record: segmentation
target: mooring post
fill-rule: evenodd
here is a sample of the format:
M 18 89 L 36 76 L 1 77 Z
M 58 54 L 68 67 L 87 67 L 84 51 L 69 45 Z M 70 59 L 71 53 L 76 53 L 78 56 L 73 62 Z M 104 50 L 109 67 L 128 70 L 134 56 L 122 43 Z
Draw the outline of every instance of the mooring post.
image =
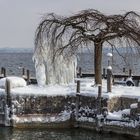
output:
M 129 69 L 129 77 L 133 76 L 132 75 L 132 71 L 133 70 Z
M 78 119 L 79 110 L 79 106 L 80 94 L 80 80 L 77 80 L 77 84 L 76 93 L 76 107 L 75 105 L 76 109 L 76 119 Z
M 139 84 L 139 80 L 136 80 L 136 85 L 138 88 Z
M 80 80 L 77 80 L 77 84 L 76 93 L 80 93 Z
M 82 70 L 80 66 L 78 69 L 77 78 L 81 78 L 82 76 Z
M 75 105 L 76 111 L 76 121 L 78 119 L 79 111 L 79 107 L 80 95 L 78 94 L 76 94 L 76 107 Z
M 11 93 L 11 89 L 10 80 L 8 79 L 6 79 L 5 85 L 6 99 L 5 114 L 5 124 L 9 126 L 13 126 L 13 121 L 11 119 L 13 113 L 12 110 L 12 102 Z
M 107 69 L 103 68 L 103 76 L 104 80 L 106 76 L 106 70 Z
M 3 67 L 1 67 L 1 74 L 3 74 Z
M 140 114 L 140 99 L 138 99 L 137 104 L 138 104 L 137 107 L 137 113 Z
M 6 79 L 5 87 L 5 91 L 7 96 L 7 103 L 8 107 L 11 107 L 11 97 L 10 93 L 11 93 L 10 80 L 8 79 Z
M 4 76 L 2 77 L 6 77 L 6 70 L 3 66 L 1 69 L 1 74 Z
M 30 83 L 30 72 L 31 71 L 27 70 L 27 85 L 31 84 Z
M 98 85 L 98 92 L 97 105 L 97 113 L 100 114 L 101 114 L 101 100 L 102 90 L 102 86 L 100 85 Z
M 79 106 L 80 94 L 80 79 L 77 79 L 77 83 L 76 92 L 76 107 L 75 105 L 76 109 L 76 119 L 78 119 L 79 110 Z M 81 67 L 79 67 L 77 75 L 77 78 L 81 78 L 82 74 L 82 70 Z
M 3 71 L 3 76 L 6 77 L 6 68 L 4 68 Z
M 112 70 L 109 66 L 107 69 L 107 92 L 112 92 Z
M 126 69 L 124 67 L 123 70 L 124 74 L 126 71 Z
M 26 75 L 25 74 L 25 68 L 22 68 L 22 76 Z

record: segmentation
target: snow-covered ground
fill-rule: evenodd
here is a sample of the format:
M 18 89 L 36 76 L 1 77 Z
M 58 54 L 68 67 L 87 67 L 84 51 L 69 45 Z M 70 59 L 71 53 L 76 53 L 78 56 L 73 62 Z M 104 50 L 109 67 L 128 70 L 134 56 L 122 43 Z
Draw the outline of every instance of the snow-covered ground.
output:
M 28 95 L 45 96 L 75 96 L 76 94 L 76 83 L 74 83 L 67 85 L 48 85 L 41 87 L 40 87 L 36 85 L 28 85 L 27 87 L 21 79 L 21 83 L 19 87 L 17 83 L 17 86 L 14 84 L 11 90 L 11 94 L 16 95 Z M 116 85 L 112 86 L 112 91 L 111 93 L 107 93 L 107 89 L 106 80 L 103 80 L 102 89 L 102 96 L 105 98 L 119 97 L 136 98 L 140 99 L 140 87 L 130 86 L 131 87 L 120 85 Z M 75 81 L 80 80 L 81 82 L 80 94 L 86 96 L 93 96 L 97 97 L 98 93 L 98 86 L 95 86 L 94 83 L 94 79 L 84 78 L 80 79 L 75 79 Z M 2 85 L 2 87 L 0 89 L 0 94 L 4 94 L 5 90 L 3 87 L 4 84 L 2 78 L 0 81 L 0 85 Z M 19 83 L 19 79 L 17 79 L 18 81 Z M 16 81 L 14 78 L 13 79 Z
M 14 84 L 11 81 L 12 86 L 11 90 L 11 94 L 15 96 L 32 96 L 30 95 L 37 96 L 75 96 L 76 94 L 76 83 L 74 83 L 67 85 L 47 85 L 42 87 L 35 85 L 25 85 L 24 81 L 21 78 L 21 82 L 19 85 L 20 79 L 18 78 L 12 78 L 9 80 L 15 80 Z M 108 125 L 117 125 L 122 126 L 135 127 L 139 125 L 139 120 L 134 120 L 129 117 L 126 115 L 130 116 L 130 110 L 132 108 L 137 108 L 137 103 L 130 105 L 130 109 L 126 109 L 118 111 L 119 112 L 108 112 L 107 116 L 106 117 L 102 116 L 105 120 L 106 121 L 102 122 Z M 107 89 L 106 80 L 103 80 L 102 89 L 102 96 L 105 98 L 119 97 L 136 98 L 140 101 L 140 95 L 139 90 L 140 92 L 140 87 L 131 87 L 119 85 L 112 86 L 112 92 L 110 93 L 106 93 Z M 15 123 L 34 122 L 54 122 L 65 121 L 70 119 L 71 112 L 68 112 L 64 110 L 65 111 L 61 113 L 57 116 L 44 117 L 40 116 L 32 116 L 28 118 L 27 117 L 19 118 L 18 116 L 14 115 L 13 114 L 12 119 L 17 122 Z M 75 81 L 80 80 L 81 84 L 80 93 L 77 93 L 86 96 L 92 96 L 97 97 L 98 95 L 98 86 L 94 86 L 94 79 L 89 79 L 86 78 L 82 79 L 75 79 Z M 83 121 L 94 122 L 96 121 L 96 117 L 85 117 L 81 115 L 78 119 L 78 121 Z M 4 89 L 5 82 L 2 80 L 0 80 L 0 84 L 1 86 L 0 90 L 0 94 L 5 94 L 5 87 Z M 17 84 L 15 84 L 17 79 L 18 80 Z M 125 113 L 125 118 L 124 116 Z

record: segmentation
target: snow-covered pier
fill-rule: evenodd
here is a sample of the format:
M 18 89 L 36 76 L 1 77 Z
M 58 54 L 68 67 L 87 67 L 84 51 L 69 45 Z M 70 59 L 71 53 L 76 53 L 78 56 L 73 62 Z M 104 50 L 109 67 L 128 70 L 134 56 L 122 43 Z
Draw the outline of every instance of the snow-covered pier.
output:
M 22 78 L 9 77 L 0 80 L 0 124 L 6 126 L 11 126 L 17 128 L 31 128 L 35 127 L 58 128 L 63 128 L 78 127 L 96 130 L 101 131 L 114 132 L 124 134 L 128 134 L 140 137 L 140 100 L 139 87 L 130 87 L 118 85 L 113 87 L 112 93 L 106 93 L 106 80 L 103 80 L 102 94 L 101 99 L 101 114 L 98 113 L 98 87 L 94 87 L 94 79 L 84 79 L 80 80 L 81 82 L 80 93 L 76 93 L 76 85 L 75 83 L 67 85 L 47 85 L 43 87 L 40 87 L 36 85 L 29 85 L 27 86 L 25 81 Z M 10 82 L 10 88 L 8 91 L 5 87 L 6 82 L 8 79 Z

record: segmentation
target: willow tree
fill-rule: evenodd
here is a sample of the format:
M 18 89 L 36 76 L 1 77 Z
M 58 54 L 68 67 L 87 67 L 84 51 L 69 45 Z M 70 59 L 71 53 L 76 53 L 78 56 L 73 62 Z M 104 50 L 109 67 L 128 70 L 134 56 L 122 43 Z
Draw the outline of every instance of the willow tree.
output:
M 136 13 L 132 11 L 126 13 L 121 15 L 106 15 L 96 10 L 90 9 L 88 10 L 84 10 L 74 15 L 70 16 L 60 16 L 53 13 L 45 15 L 39 25 L 36 32 L 35 43 L 36 48 L 40 48 L 40 54 L 43 49 L 44 49 L 43 44 L 46 39 L 48 43 L 48 45 L 52 45 L 53 51 L 53 58 L 56 59 L 58 55 L 62 55 L 66 57 L 67 58 L 72 55 L 75 54 L 79 47 L 84 46 L 84 47 L 89 46 L 93 46 L 94 50 L 94 59 L 95 79 L 95 83 L 98 84 L 102 84 L 102 52 L 103 46 L 104 44 L 108 44 L 117 49 L 117 46 L 128 46 L 132 48 L 134 48 L 133 47 L 139 51 L 140 37 L 140 16 Z

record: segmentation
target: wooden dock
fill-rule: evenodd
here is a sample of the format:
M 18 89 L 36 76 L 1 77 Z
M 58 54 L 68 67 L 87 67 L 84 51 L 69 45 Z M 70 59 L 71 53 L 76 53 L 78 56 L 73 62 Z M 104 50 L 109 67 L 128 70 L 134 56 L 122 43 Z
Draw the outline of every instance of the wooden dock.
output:
M 132 70 L 129 70 L 128 74 L 124 74 L 125 71 L 124 72 L 124 68 L 122 72 L 123 74 L 113 74 L 112 76 L 114 80 L 116 79 L 120 79 L 124 78 L 125 79 L 129 77 L 133 77 L 131 78 L 136 81 L 140 81 L 140 75 L 132 75 Z M 23 77 L 27 82 L 27 84 L 37 84 L 37 81 L 35 77 L 31 77 L 30 74 L 30 70 L 27 69 L 26 71 L 24 67 L 21 72 L 21 77 Z M 79 70 L 77 73 L 77 77 L 82 78 L 91 77 L 95 77 L 95 74 L 93 73 L 83 73 L 80 67 Z M 7 75 L 10 76 L 6 73 L 6 69 L 2 67 L 1 69 L 0 78 L 0 79 L 6 77 Z M 107 79 L 106 69 L 104 67 L 103 71 L 102 76 L 103 79 Z
M 119 79 L 122 78 L 126 78 L 131 77 L 129 75 L 125 74 L 113 74 L 113 78 Z M 96 75 L 92 73 L 83 73 L 82 72 L 81 77 L 85 78 L 86 77 L 93 77 Z M 137 75 L 133 75 L 131 76 L 133 80 L 140 80 L 140 76 Z M 107 77 L 107 75 L 103 75 L 102 73 L 102 76 L 105 80 Z

